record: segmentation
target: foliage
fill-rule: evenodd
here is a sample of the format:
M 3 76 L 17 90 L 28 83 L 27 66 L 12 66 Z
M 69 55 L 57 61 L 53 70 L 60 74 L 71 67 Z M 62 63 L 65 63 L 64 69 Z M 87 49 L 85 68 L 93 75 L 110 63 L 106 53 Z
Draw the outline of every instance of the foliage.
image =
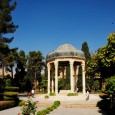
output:
M 36 107 L 36 102 L 32 102 L 34 101 L 30 98 L 31 99 L 27 100 L 22 108 L 22 115 L 32 115 L 30 114 L 35 115 L 36 110 L 37 106 Z
M 12 38 L 8 38 L 3 35 L 5 35 L 10 33 L 14 33 L 18 26 L 13 23 L 11 13 L 15 8 L 16 6 L 16 2 L 14 2 L 11 6 L 11 0 L 1 0 L 0 3 L 0 62 L 2 66 L 2 77 L 4 77 L 4 69 L 7 64 L 8 60 L 7 59 L 8 54 L 14 49 L 12 49 L 9 47 L 9 43 L 12 42 L 13 38 L 12 36 Z
M 33 86 L 33 79 L 26 76 L 25 79 L 25 91 L 30 92 L 31 92 L 31 90 Z M 29 84 L 29 85 L 28 86 L 28 84 Z
M 4 96 L 4 100 L 11 100 L 15 101 L 15 104 L 18 105 L 19 100 L 18 95 L 18 91 L 17 93 L 18 89 L 17 91 L 18 88 L 16 87 L 12 88 L 14 87 L 8 87 L 10 88 L 6 87 L 3 94 Z
M 115 91 L 115 75 L 105 80 L 105 86 L 106 84 L 105 90 L 106 92 L 111 93 L 114 91 Z
M 4 95 L 7 96 L 14 96 L 18 95 L 18 92 L 4 92 Z
M 95 90 L 99 90 L 100 84 L 98 80 L 94 80 L 93 83 L 93 89 Z
M 47 95 L 45 95 L 45 99 L 49 99 L 49 96 Z
M 1 94 L 4 90 L 4 86 L 5 86 L 4 80 L 0 78 L 0 92 Z
M 68 65 L 66 68 L 66 76 L 65 85 L 65 89 L 68 89 L 69 91 L 70 87 L 70 67 Z
M 68 93 L 67 96 L 77 96 L 79 94 L 75 93 Z
M 35 82 L 35 89 L 37 86 L 37 81 L 40 83 L 42 79 L 41 76 L 41 72 L 44 66 L 43 58 L 44 60 L 44 58 L 41 52 L 39 51 L 30 51 L 28 56 L 28 60 L 27 75 L 25 76 L 29 77 L 33 77 L 32 78 Z
M 97 53 L 98 59 L 98 64 L 100 64 L 100 69 L 101 75 L 103 78 L 107 78 L 113 76 L 115 74 L 114 70 L 115 66 L 115 33 L 113 33 L 109 35 L 107 41 L 108 39 L 108 42 L 106 46 L 99 48 Z
M 60 105 L 60 101 L 55 101 L 52 106 L 48 107 L 44 110 L 40 111 L 37 112 L 37 115 L 44 115 L 48 114 L 55 109 Z
M 5 87 L 4 90 L 7 91 L 19 91 L 19 87 Z
M 18 51 L 16 55 L 17 55 L 16 65 L 17 63 L 16 70 L 15 68 L 16 72 L 14 80 L 15 86 L 19 87 L 19 88 L 21 92 L 25 91 L 25 83 L 26 83 L 24 79 L 25 79 L 26 73 L 26 65 L 27 59 L 24 51 L 22 49 L 18 54 Z
M 10 75 L 5 75 L 4 78 L 5 87 L 11 87 L 13 85 L 12 81 L 13 81 Z
M 46 73 L 42 74 L 42 80 L 39 84 L 39 89 L 43 90 L 42 91 L 42 93 L 46 93 L 47 89 L 47 83 L 46 74 L 44 74 Z
M 115 67 L 115 33 L 113 33 L 109 35 L 107 40 L 108 42 L 106 43 L 108 44 L 98 49 L 96 53 L 91 55 L 91 59 L 87 61 L 87 72 L 88 76 L 91 76 L 92 78 L 92 80 L 94 80 L 97 74 L 98 76 L 99 74 L 99 77 L 101 81 L 102 88 L 105 88 L 103 87 L 104 81 L 105 79 L 110 77 L 114 75 L 115 75 L 114 69 Z
M 18 105 L 21 106 L 25 106 L 23 105 L 27 102 L 24 100 L 19 100 L 19 101 Z
M 78 78 L 77 85 L 78 91 L 82 91 L 82 68 L 83 67 L 79 66 L 78 73 Z
M 50 96 L 56 96 L 56 94 L 54 93 L 50 93 Z
M 82 50 L 84 53 L 86 60 L 86 61 L 90 59 L 91 59 L 91 55 L 89 51 L 89 48 L 87 42 L 84 42 L 82 45 Z
M 99 96 L 101 99 L 105 99 L 109 97 L 109 95 L 104 93 L 100 93 L 102 94 L 99 94 Z

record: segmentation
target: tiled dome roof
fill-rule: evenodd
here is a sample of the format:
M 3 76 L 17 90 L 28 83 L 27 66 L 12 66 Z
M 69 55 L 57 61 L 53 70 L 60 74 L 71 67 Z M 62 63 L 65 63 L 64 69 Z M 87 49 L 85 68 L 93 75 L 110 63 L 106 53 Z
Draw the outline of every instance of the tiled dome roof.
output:
M 63 44 L 61 45 L 55 50 L 51 52 L 47 55 L 47 60 L 50 59 L 57 57 L 76 57 L 85 58 L 83 51 L 78 50 L 73 46 L 70 44 Z

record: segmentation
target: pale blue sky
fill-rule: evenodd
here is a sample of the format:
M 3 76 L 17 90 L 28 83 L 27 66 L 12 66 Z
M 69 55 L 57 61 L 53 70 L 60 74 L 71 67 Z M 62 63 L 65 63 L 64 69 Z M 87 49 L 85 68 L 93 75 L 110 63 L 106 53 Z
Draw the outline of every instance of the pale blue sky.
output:
M 15 0 L 17 1 L 17 5 L 16 9 L 12 12 L 13 16 L 13 19 L 14 23 L 19 25 L 19 27 L 13 35 L 15 39 L 13 41 L 11 44 L 11 47 L 18 47 L 19 51 L 23 50 L 27 53 L 34 50 L 37 51 L 41 51 L 45 57 L 49 52 L 50 52 L 55 49 L 60 45 L 66 43 L 68 43 L 74 46 L 79 50 L 81 50 L 82 44 L 85 40 L 87 42 L 91 53 L 96 51 L 99 47 L 106 45 L 107 41 L 107 36 L 111 33 L 115 31 L 115 0 Z

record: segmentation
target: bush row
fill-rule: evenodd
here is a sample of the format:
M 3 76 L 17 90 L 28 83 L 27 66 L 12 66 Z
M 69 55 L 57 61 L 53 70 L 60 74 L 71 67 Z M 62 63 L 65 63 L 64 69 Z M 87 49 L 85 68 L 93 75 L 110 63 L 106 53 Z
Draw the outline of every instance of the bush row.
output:
M 77 93 L 68 93 L 67 96 L 77 96 L 79 94 Z
M 0 101 L 0 110 L 2 110 L 10 108 L 16 106 L 16 102 L 14 101 Z
M 55 101 L 52 106 L 48 107 L 44 110 L 37 112 L 37 115 L 44 115 L 48 114 L 55 109 L 60 105 L 60 101 Z
M 18 92 L 19 91 L 19 87 L 5 87 L 4 90 L 7 91 L 11 91 Z

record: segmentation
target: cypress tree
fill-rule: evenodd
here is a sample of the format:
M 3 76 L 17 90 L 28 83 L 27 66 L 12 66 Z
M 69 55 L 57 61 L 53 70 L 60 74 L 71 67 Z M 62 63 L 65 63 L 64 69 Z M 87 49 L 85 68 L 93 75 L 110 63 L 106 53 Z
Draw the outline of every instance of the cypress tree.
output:
M 4 61 L 4 57 L 6 57 L 11 50 L 9 47 L 9 43 L 12 42 L 13 38 L 14 37 L 9 38 L 4 36 L 7 34 L 14 33 L 18 26 L 19 25 L 15 25 L 12 20 L 11 12 L 15 9 L 16 5 L 16 3 L 15 1 L 12 5 L 10 4 L 11 0 L 0 0 L 0 64 L 2 67 L 2 77 L 4 77 L 4 68 L 5 64 Z
M 84 53 L 86 60 L 86 61 L 90 59 L 91 59 L 91 54 L 90 56 L 89 48 L 87 42 L 84 42 L 82 45 L 82 50 Z

